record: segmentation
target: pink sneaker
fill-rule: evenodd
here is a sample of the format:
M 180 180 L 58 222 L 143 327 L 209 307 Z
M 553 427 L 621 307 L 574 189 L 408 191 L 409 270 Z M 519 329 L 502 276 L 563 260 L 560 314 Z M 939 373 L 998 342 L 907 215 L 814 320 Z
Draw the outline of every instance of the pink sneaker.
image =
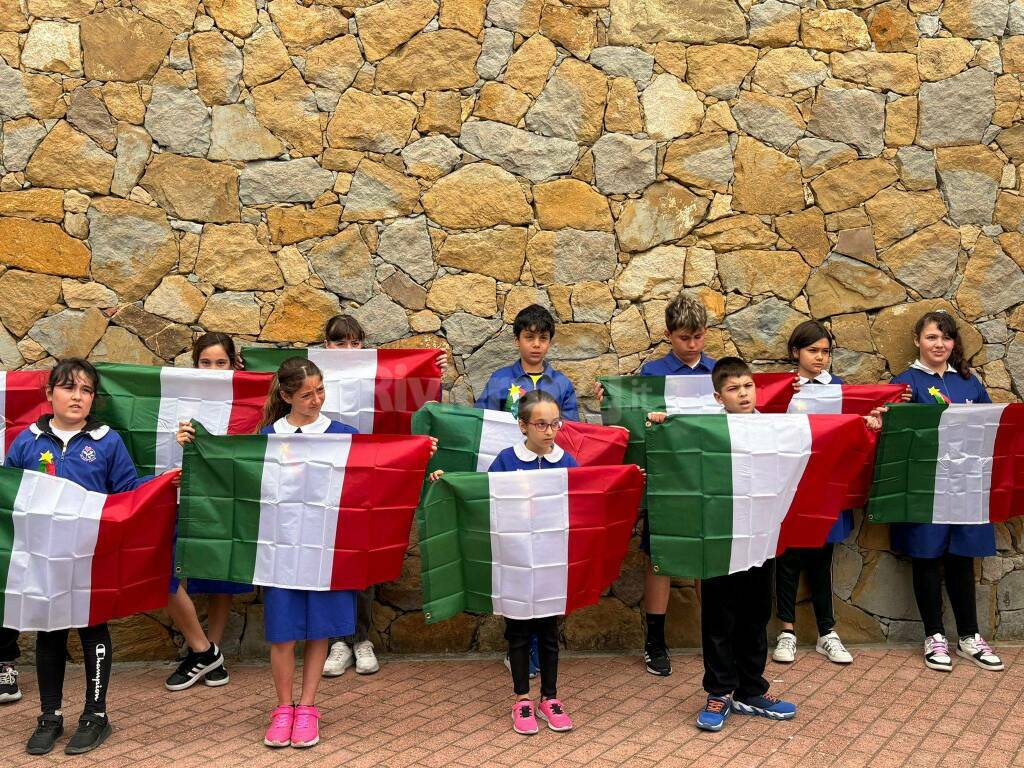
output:
M 321 715 L 317 707 L 313 706 L 297 705 L 295 709 L 295 716 L 291 731 L 291 746 L 298 748 L 312 747 L 319 742 L 318 721 Z
M 515 703 L 512 711 L 513 727 L 515 732 L 524 735 L 533 735 L 538 733 L 539 727 L 536 719 L 534 707 L 532 701 L 526 700 L 520 700 Z
M 547 722 L 549 728 L 554 731 L 562 732 L 572 730 L 573 726 L 572 720 L 565 712 L 561 703 L 558 699 L 552 699 L 541 700 L 538 709 L 538 713 L 539 717 Z
M 264 739 L 264 744 L 274 748 L 286 747 L 291 744 L 291 738 L 294 714 L 294 709 L 292 705 L 280 705 L 271 713 L 271 722 Z

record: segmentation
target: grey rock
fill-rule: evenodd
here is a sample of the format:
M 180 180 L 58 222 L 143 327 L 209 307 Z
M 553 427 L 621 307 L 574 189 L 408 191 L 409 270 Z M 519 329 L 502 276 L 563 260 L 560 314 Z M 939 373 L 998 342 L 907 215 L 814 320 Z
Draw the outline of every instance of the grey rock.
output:
M 210 146 L 211 118 L 208 109 L 195 92 L 175 84 L 159 82 L 154 86 L 144 123 L 146 129 L 157 143 L 176 154 L 204 157 Z
M 21 74 L 18 70 L 10 67 L 0 59 L 0 119 L 19 117 L 29 114 L 32 108 Z
M 999 614 L 999 624 L 995 637 L 999 640 L 1020 640 L 1024 635 L 1024 610 L 1001 610 Z
M 311 202 L 332 187 L 334 182 L 334 174 L 320 167 L 314 158 L 301 158 L 296 160 L 256 162 L 248 164 L 240 175 L 239 192 L 242 203 L 248 205 L 276 202 Z
M 622 134 L 606 133 L 592 147 L 597 188 L 604 194 L 614 194 L 639 192 L 655 181 L 656 175 L 657 147 L 654 141 L 637 139 Z
M 1009 6 L 1006 31 L 1007 35 L 1019 35 L 1024 34 L 1024 0 L 1013 0 Z
M 261 124 L 253 114 L 248 111 L 244 104 L 213 106 L 211 140 L 209 160 L 234 160 L 245 161 L 271 159 L 277 157 L 285 151 L 283 143 Z
M 866 563 L 861 580 L 853 594 L 853 604 L 874 615 L 892 619 L 912 621 L 919 619 L 919 614 L 913 593 L 911 567 L 909 561 L 897 558 L 887 552 L 876 552 L 875 559 Z
M 111 186 L 111 194 L 126 198 L 142 176 L 151 153 L 152 145 L 151 138 L 144 128 L 126 123 L 120 123 L 117 128 L 116 161 Z
M 924 629 L 922 621 L 910 621 L 894 620 L 889 623 L 887 637 L 888 643 L 921 643 L 924 636 Z
M 17 343 L 13 336 L 8 332 L 6 328 L 0 325 L 0 363 L 8 370 L 13 370 L 24 365 L 25 361 L 17 347 Z
M 495 26 L 513 32 L 518 32 L 524 8 L 531 0 L 490 0 L 487 4 L 487 11 L 486 18 Z
M 935 152 L 917 147 L 910 146 L 898 148 L 896 158 L 896 167 L 900 175 L 900 179 L 908 190 L 917 191 L 929 190 L 937 187 Z
M 808 169 L 818 166 L 824 166 L 831 159 L 843 153 L 852 153 L 854 149 L 843 143 L 830 141 L 823 139 L 810 137 L 798 140 L 797 144 L 802 172 L 807 173 Z
M 784 359 L 787 355 L 785 342 L 794 327 L 807 318 L 779 299 L 772 297 L 757 304 L 750 305 L 728 317 L 725 323 L 740 354 L 745 360 L 766 359 Z
M 411 218 L 400 218 L 389 224 L 381 234 L 376 253 L 389 263 L 401 269 L 417 282 L 423 284 L 433 278 L 436 272 L 431 242 L 425 218 L 420 216 Z
M 805 133 L 802 118 L 799 123 L 794 121 L 794 117 L 799 119 L 799 113 L 788 99 L 747 91 L 743 91 L 731 111 L 739 128 L 746 133 L 784 152 Z
M 1012 342 L 1008 345 L 1005 360 L 1005 364 L 1011 376 L 1012 382 L 1018 396 L 1024 395 L 1024 333 L 1018 333 Z
M 491 373 L 498 368 L 508 365 L 510 352 L 514 347 L 514 339 L 511 327 L 507 327 L 497 336 L 487 341 L 471 355 L 465 358 L 464 367 L 474 397 L 478 397 L 483 393 L 484 387 Z
M 351 313 L 365 330 L 368 344 L 374 346 L 390 342 L 403 337 L 409 332 L 409 326 L 406 314 L 402 307 L 383 294 L 377 294 L 358 309 Z
M 976 326 L 981 333 L 986 342 L 993 344 L 1002 344 L 1010 341 L 1010 333 L 1004 319 L 993 319 L 986 321 L 977 323 Z
M 2 163 L 8 172 L 25 170 L 28 162 L 35 150 L 46 135 L 46 127 L 41 123 L 29 117 L 14 121 L 9 121 L 3 125 L 3 145 Z
M 640 84 L 649 81 L 653 75 L 654 57 L 639 48 L 627 46 L 604 46 L 593 49 L 589 58 L 589 62 L 609 75 L 627 77 Z
M 753 38 L 763 29 L 773 26 L 788 17 L 799 13 L 799 8 L 794 4 L 777 0 L 766 0 L 766 2 L 757 3 L 749 9 L 749 36 Z
M 490 27 L 485 30 L 480 55 L 476 64 L 477 73 L 483 80 L 496 80 L 507 63 L 513 51 L 514 39 L 513 33 L 499 27 Z
M 462 312 L 457 312 L 443 321 L 442 327 L 454 354 L 470 354 L 482 345 L 501 328 L 503 321 L 499 318 L 489 319 Z
M 862 157 L 873 157 L 879 155 L 884 147 L 885 99 L 881 94 L 859 89 L 836 89 L 823 87 L 818 89 L 807 126 L 808 131 L 823 138 L 852 145 L 857 148 Z
M 110 151 L 114 149 L 116 142 L 115 128 L 116 123 L 107 110 L 98 94 L 98 89 L 90 88 L 78 88 L 73 93 L 66 117 L 69 122 L 76 128 L 89 136 L 105 150 Z
M 994 75 L 978 66 L 942 81 L 922 83 L 919 93 L 918 143 L 927 148 L 950 145 L 962 145 L 980 143 L 995 110 L 994 87 Z
M 67 309 L 40 319 L 32 326 L 27 335 L 46 350 L 50 355 L 58 359 L 66 357 L 86 357 L 102 336 L 108 325 L 107 318 L 95 308 L 83 310 Z
M 897 279 L 927 298 L 942 297 L 949 288 L 956 273 L 961 241 L 958 231 L 942 223 L 938 223 L 917 232 L 894 244 L 882 254 L 882 258 Z
M 368 301 L 372 295 L 373 283 L 373 275 L 369 249 L 361 237 L 357 226 L 353 225 L 335 235 L 314 245 L 308 255 L 310 266 L 323 281 L 327 289 L 339 296 L 361 302 Z
M 90 236 L 88 241 L 92 251 L 91 272 L 92 278 L 118 292 L 121 304 L 142 299 L 152 291 L 177 263 L 178 253 L 176 237 L 161 209 L 113 198 L 109 198 L 89 207 L 88 214 Z
M 917 23 L 918 29 L 923 37 L 933 37 L 938 33 L 940 26 L 940 21 L 937 14 L 924 14 L 918 17 Z
M 938 172 L 940 189 L 947 205 L 949 218 L 957 225 L 969 224 L 986 225 L 991 223 L 999 187 L 999 180 L 985 173 L 963 168 L 947 168 Z
M 564 229 L 553 232 L 538 233 L 535 238 L 551 238 L 553 263 L 550 268 L 552 278 L 549 282 L 564 284 L 574 284 L 583 280 L 605 281 L 613 278 L 618 260 L 618 254 L 614 235 L 610 233 L 569 229 Z M 530 256 L 531 249 L 529 244 L 526 253 Z M 534 275 L 540 270 L 534 265 Z
M 461 142 L 464 149 L 478 157 L 492 161 L 509 172 L 524 176 L 535 183 L 551 177 L 568 173 L 575 163 L 578 150 L 576 142 L 563 139 L 543 136 L 500 123 L 489 121 L 479 121 L 464 124 L 461 135 Z
M 863 352 L 834 347 L 832 357 L 833 370 L 842 376 L 845 381 L 852 384 L 873 384 L 881 381 L 886 370 L 886 362 L 884 358 Z
M 838 545 L 834 548 L 832 572 L 832 585 L 834 593 L 842 600 L 849 600 L 860 577 L 863 565 L 861 555 L 855 547 L 844 545 Z
M 400 153 L 410 173 L 430 179 L 435 179 L 448 174 L 456 168 L 462 157 L 462 153 L 458 146 L 445 135 L 429 135 L 406 146 Z
M 1007 22 L 1009 5 L 1008 0 L 966 0 L 957 4 L 959 13 L 951 9 L 952 4 L 947 3 L 939 19 L 954 36 L 977 39 L 984 39 L 1003 36 Z M 951 11 L 950 17 L 946 17 L 946 11 Z M 967 23 L 958 23 L 962 20 Z

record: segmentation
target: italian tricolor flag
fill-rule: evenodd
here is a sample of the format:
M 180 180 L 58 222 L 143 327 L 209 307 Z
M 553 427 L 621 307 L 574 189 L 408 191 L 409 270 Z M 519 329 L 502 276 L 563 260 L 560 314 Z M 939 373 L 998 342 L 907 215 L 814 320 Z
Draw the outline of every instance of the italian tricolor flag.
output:
M 269 374 L 233 371 L 116 364 L 99 364 L 100 389 L 93 408 L 94 415 L 120 434 L 141 474 L 157 474 L 181 464 L 182 450 L 174 438 L 180 422 L 195 418 L 212 434 L 250 434 L 256 431 L 272 378 Z
M 315 363 L 324 374 L 326 398 L 322 411 L 326 416 L 354 427 L 362 434 L 409 434 L 412 414 L 426 402 L 439 400 L 441 395 L 441 372 L 437 363 L 438 349 L 336 349 L 312 348 L 302 349 L 246 348 L 242 352 L 247 370 L 276 372 L 283 361 L 291 357 L 304 357 Z
M 781 393 L 759 410 L 767 413 L 844 414 L 868 415 L 876 408 L 887 404 L 900 402 L 903 393 L 907 388 L 903 385 L 872 385 L 804 384 L 798 392 L 794 392 L 791 387 Z
M 186 447 L 182 478 L 176 562 L 178 575 L 315 591 L 363 588 L 399 578 L 430 452 L 430 440 L 424 437 L 323 434 L 291 434 L 212 436 L 197 426 L 197 438 Z
M 44 414 L 51 410 L 45 395 L 45 389 L 49 375 L 49 370 L 34 370 L 30 371 L 0 371 L 0 432 L 0 464 L 5 459 L 10 446 L 19 433 L 34 423 Z
M 176 491 L 169 476 L 157 478 L 130 492 L 109 495 L 88 491 L 72 481 L 28 470 L 0 468 L 0 610 L 3 626 L 24 631 L 43 631 L 88 626 L 166 606 L 168 575 L 176 513 Z
M 630 465 L 499 473 L 450 473 L 430 486 L 418 515 L 425 620 L 429 623 L 447 619 L 463 611 L 490 613 L 521 619 L 567 614 L 578 608 L 595 603 L 617 577 L 632 534 L 644 482 L 638 467 Z
M 871 522 L 974 524 L 1005 521 L 1012 517 L 1024 515 L 1024 404 L 919 405 L 893 405 L 884 416 L 868 510 Z
M 486 472 L 499 452 L 524 440 L 517 420 L 511 413 L 438 403 L 428 403 L 415 413 L 412 420 L 412 431 L 416 434 L 430 435 L 438 439 L 438 450 L 431 461 L 430 470 Z M 565 421 L 556 436 L 556 443 L 571 454 L 581 466 L 622 464 L 629 435 L 625 429 L 578 422 Z
M 862 418 L 854 415 L 723 414 L 670 417 L 664 424 L 650 428 L 647 440 L 648 501 L 652 562 L 658 573 L 685 578 L 707 578 L 745 570 L 762 564 L 788 548 L 822 546 L 847 497 L 849 485 L 870 455 L 872 445 Z

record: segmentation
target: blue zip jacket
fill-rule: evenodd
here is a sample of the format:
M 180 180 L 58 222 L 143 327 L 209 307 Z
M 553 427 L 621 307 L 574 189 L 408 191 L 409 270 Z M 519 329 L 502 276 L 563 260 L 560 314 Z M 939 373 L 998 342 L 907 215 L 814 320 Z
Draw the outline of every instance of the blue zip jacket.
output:
M 536 388 L 549 393 L 558 401 L 562 419 L 579 421 L 579 414 L 576 393 L 570 380 L 562 373 L 554 369 L 546 361 L 540 378 L 535 388 L 532 377 L 524 371 L 520 359 L 513 364 L 496 370 L 489 379 L 482 394 L 475 403 L 476 407 L 502 411 L 507 410 L 506 406 L 510 389 L 513 385 L 517 385 L 525 392 Z
M 35 423 L 19 434 L 12 444 L 5 461 L 6 467 L 39 471 L 42 457 L 47 451 L 52 455 L 56 476 L 71 480 L 88 490 L 108 494 L 134 490 L 153 476 L 139 477 L 136 467 L 120 435 L 108 426 L 90 420 L 82 431 L 71 437 L 66 446 L 50 429 L 51 414 L 45 414 Z

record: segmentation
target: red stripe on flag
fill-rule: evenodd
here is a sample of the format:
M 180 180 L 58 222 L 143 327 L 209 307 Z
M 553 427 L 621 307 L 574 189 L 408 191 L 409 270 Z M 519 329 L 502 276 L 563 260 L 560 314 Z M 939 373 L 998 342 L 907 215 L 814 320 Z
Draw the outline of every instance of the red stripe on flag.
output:
M 158 609 L 166 606 L 174 532 L 177 515 L 177 491 L 168 475 L 163 475 L 132 491 L 108 496 L 100 521 L 97 540 L 92 562 L 89 626 L 145 611 Z
M 423 349 L 377 349 L 377 370 L 375 386 L 374 433 L 407 435 L 411 433 L 411 416 L 427 402 L 441 400 L 441 370 L 437 363 L 437 356 L 442 350 L 435 348 Z
M 49 375 L 49 370 L 34 370 L 30 371 L 7 371 L 6 376 L 4 420 L 6 425 L 4 439 L 4 454 L 6 455 L 18 434 L 35 422 L 43 415 L 52 411 L 46 397 L 45 389 Z
M 1024 404 L 1014 403 L 1006 406 L 1002 412 L 994 446 L 990 498 L 990 521 L 995 522 L 1003 522 L 1012 517 L 1024 515 Z
M 629 431 L 622 427 L 597 425 L 584 422 L 565 421 L 562 428 L 556 435 L 556 443 L 576 459 L 577 463 L 581 466 L 618 465 L 623 463 L 629 438 Z
M 842 414 L 868 415 L 876 408 L 891 403 L 901 402 L 903 392 L 907 389 L 906 385 L 889 385 L 843 385 Z
M 643 490 L 643 476 L 635 465 L 568 469 L 569 517 L 568 559 L 566 614 L 578 608 L 597 603 L 604 591 L 617 579 L 631 539 Z
M 424 436 L 353 435 L 344 477 L 334 549 L 331 585 L 332 590 L 351 589 L 361 590 L 371 585 L 396 580 L 401 576 L 415 510 L 418 504 L 430 455 L 431 438 Z
M 849 415 L 807 415 L 811 433 L 811 453 L 787 515 L 781 526 L 777 552 L 781 554 L 787 547 L 819 547 L 823 545 L 841 510 L 847 508 L 851 485 L 859 475 L 864 462 L 868 461 L 873 449 L 869 431 L 861 417 Z
M 792 386 L 795 377 L 795 373 L 788 372 L 784 373 L 755 373 L 754 378 L 756 386 L 756 406 L 759 411 L 765 413 L 786 413 L 794 392 Z
M 231 435 L 250 434 L 256 433 L 263 411 L 264 406 L 274 374 L 242 371 L 235 371 L 232 378 L 233 390 L 232 407 L 228 425 L 227 434 Z

